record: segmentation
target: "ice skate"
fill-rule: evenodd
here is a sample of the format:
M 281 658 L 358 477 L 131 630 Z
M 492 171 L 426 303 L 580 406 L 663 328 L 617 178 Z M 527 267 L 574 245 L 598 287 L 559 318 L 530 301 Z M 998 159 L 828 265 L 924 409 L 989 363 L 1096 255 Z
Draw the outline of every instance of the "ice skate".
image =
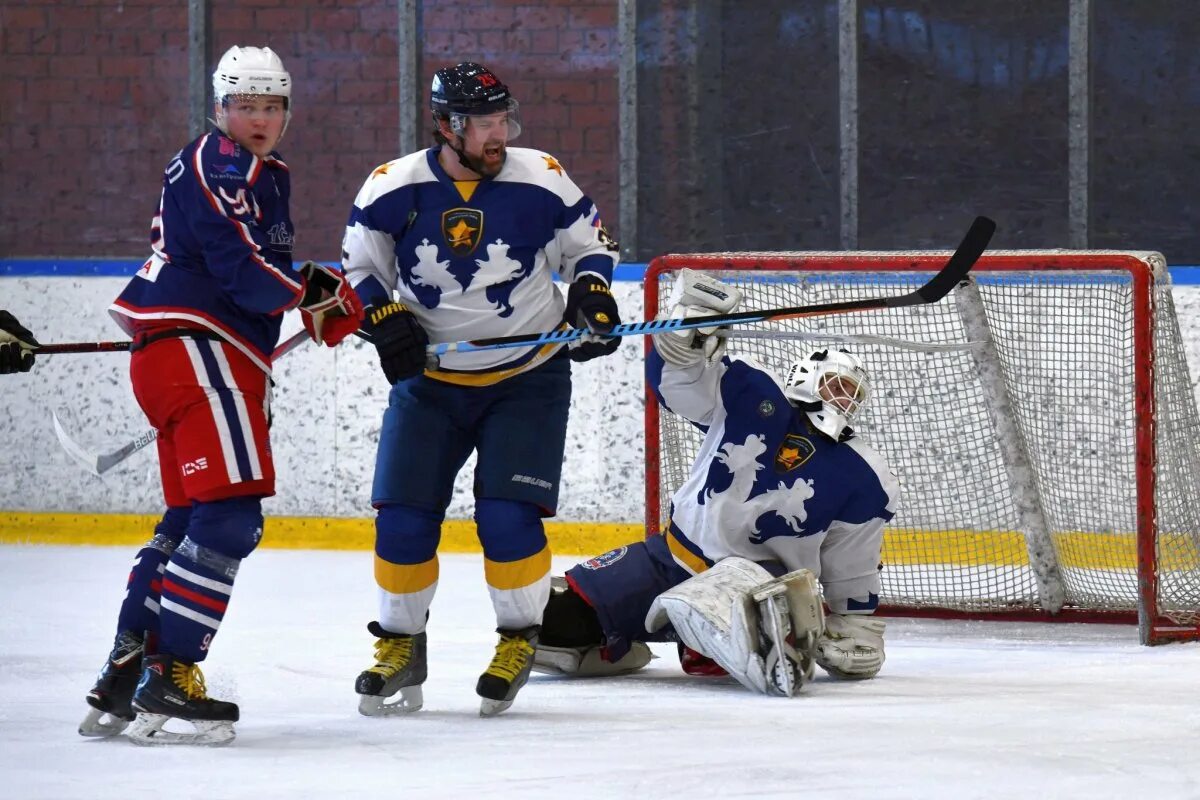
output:
M 427 676 L 426 632 L 411 635 L 396 634 L 386 631 L 378 622 L 370 622 L 367 629 L 377 638 L 375 646 L 376 664 L 359 675 L 356 684 L 356 692 L 360 695 L 359 712 L 367 716 L 382 716 L 415 712 L 423 706 L 422 685 Z M 384 701 L 398 693 L 401 698 L 390 703 Z
M 77 730 L 81 735 L 91 737 L 110 737 L 122 733 L 135 716 L 131 706 L 131 700 L 142 671 L 143 640 L 127 630 L 117 635 L 114 646 L 99 675 L 95 685 L 85 699 L 91 708 Z
M 126 733 L 138 745 L 165 745 L 176 744 L 221 745 L 230 743 L 236 735 L 232 724 L 240 718 L 237 704 L 212 699 L 207 696 L 203 676 L 198 665 L 179 660 L 168 654 L 147 656 L 141 679 L 133 696 L 132 707 L 138 716 Z M 165 730 L 163 726 L 174 720 L 181 720 L 193 725 L 194 732 L 183 733 Z
M 476 690 L 482 699 L 480 713 L 484 717 L 497 715 L 510 707 L 518 692 L 526 682 L 533 666 L 541 626 L 534 625 L 526 628 L 513 630 L 499 629 L 500 640 L 496 648 L 496 653 L 486 671 L 480 676 Z

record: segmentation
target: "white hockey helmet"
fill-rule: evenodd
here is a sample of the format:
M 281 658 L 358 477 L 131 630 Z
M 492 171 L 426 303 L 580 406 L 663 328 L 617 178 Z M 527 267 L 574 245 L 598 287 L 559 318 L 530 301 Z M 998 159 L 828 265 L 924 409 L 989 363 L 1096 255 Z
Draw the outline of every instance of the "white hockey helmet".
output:
M 213 75 L 214 103 L 223 108 L 228 97 L 239 95 L 264 95 L 279 96 L 284 99 L 285 113 L 284 132 L 291 117 L 291 105 L 292 81 L 279 56 L 268 47 L 246 47 L 232 46 L 221 58 Z M 227 133 L 224 114 L 218 111 L 217 116 L 218 127 Z
M 784 381 L 784 395 L 807 413 L 814 426 L 820 431 L 838 441 L 869 399 L 870 393 L 869 377 L 860 359 L 846 350 L 817 350 L 807 357 L 792 364 Z

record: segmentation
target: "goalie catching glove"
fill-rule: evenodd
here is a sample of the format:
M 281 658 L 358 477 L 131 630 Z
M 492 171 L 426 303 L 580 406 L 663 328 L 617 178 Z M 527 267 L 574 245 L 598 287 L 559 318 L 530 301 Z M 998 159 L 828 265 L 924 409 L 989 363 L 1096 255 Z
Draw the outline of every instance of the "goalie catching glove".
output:
M 879 672 L 885 660 L 883 635 L 886 625 L 885 620 L 859 615 L 830 614 L 826 619 L 825 631 L 817 641 L 815 660 L 827 672 L 836 678 L 856 680 L 872 678 Z
M 669 312 L 659 315 L 657 319 L 682 319 L 689 320 L 732 313 L 740 304 L 744 295 L 741 291 L 701 272 L 685 268 L 680 271 L 666 304 Z M 666 362 L 684 367 L 706 361 L 712 363 L 720 360 L 725 350 L 725 341 L 715 334 L 722 325 L 663 332 L 652 336 L 655 349 Z
M 585 275 L 572 283 L 568 291 L 564 322 L 573 327 L 590 331 L 581 338 L 568 343 L 568 354 L 572 361 L 581 362 L 614 353 L 620 345 L 620 338 L 603 336 L 621 323 L 617 304 L 608 285 L 597 277 Z
M 5 311 L 0 311 L 0 374 L 10 374 L 18 372 L 27 372 L 32 368 L 35 358 L 32 350 L 39 346 L 36 338 L 9 313 Z
M 299 307 L 304 327 L 314 341 L 332 347 L 357 331 L 363 320 L 364 313 L 361 301 L 342 273 L 308 260 L 299 269 L 305 280 L 305 289 Z

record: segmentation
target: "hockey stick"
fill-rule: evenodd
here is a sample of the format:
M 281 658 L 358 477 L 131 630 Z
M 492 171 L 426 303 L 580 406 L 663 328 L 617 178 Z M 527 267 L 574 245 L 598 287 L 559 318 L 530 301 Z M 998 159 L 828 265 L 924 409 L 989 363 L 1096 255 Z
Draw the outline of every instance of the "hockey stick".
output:
M 618 325 L 604 337 L 618 337 L 661 333 L 667 331 L 760 322 L 782 319 L 886 309 L 933 303 L 943 298 L 964 278 L 986 248 L 995 230 L 995 222 L 980 215 L 975 220 L 961 242 L 944 267 L 926 283 L 914 291 L 904 295 L 765 310 L 756 310 L 692 319 L 663 319 Z M 448 352 L 465 352 L 571 342 L 590 334 L 586 329 L 570 328 L 552 332 L 488 338 L 430 345 L 427 352 L 439 356 Z
M 158 429 L 150 428 L 144 431 L 127 444 L 109 453 L 95 454 L 87 451 L 76 441 L 68 435 L 56 412 L 52 410 L 52 420 L 56 436 L 62 448 L 90 473 L 99 476 L 135 453 L 155 442 L 158 436 Z M 301 330 L 276 347 L 272 354 L 272 363 L 310 339 L 308 332 Z M 70 350 L 60 352 L 98 352 L 100 351 Z M 102 344 L 131 344 L 127 342 L 101 343 Z M 113 350 L 129 349 L 127 348 L 109 348 Z M 58 345 L 70 347 L 74 345 Z

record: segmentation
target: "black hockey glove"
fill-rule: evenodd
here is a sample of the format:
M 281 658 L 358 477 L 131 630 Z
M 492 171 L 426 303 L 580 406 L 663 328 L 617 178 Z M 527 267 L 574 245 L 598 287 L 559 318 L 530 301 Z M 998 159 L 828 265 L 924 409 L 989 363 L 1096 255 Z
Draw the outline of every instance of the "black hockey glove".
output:
M 422 373 L 427 364 L 426 347 L 429 342 L 428 335 L 409 309 L 403 304 L 393 302 L 378 306 L 368 306 L 365 310 L 365 317 L 362 328 L 378 351 L 382 368 L 389 383 L 394 384 Z
M 564 322 L 576 328 L 586 328 L 591 333 L 568 344 L 568 354 L 573 361 L 580 362 L 611 354 L 617 350 L 621 341 L 619 337 L 602 337 L 620 323 L 618 307 L 609 287 L 602 281 L 590 276 L 585 276 L 571 284 L 568 293 Z
M 10 374 L 18 372 L 28 372 L 34 364 L 35 356 L 28 348 L 35 348 L 40 345 L 30 331 L 22 326 L 10 313 L 0 310 L 0 374 Z

